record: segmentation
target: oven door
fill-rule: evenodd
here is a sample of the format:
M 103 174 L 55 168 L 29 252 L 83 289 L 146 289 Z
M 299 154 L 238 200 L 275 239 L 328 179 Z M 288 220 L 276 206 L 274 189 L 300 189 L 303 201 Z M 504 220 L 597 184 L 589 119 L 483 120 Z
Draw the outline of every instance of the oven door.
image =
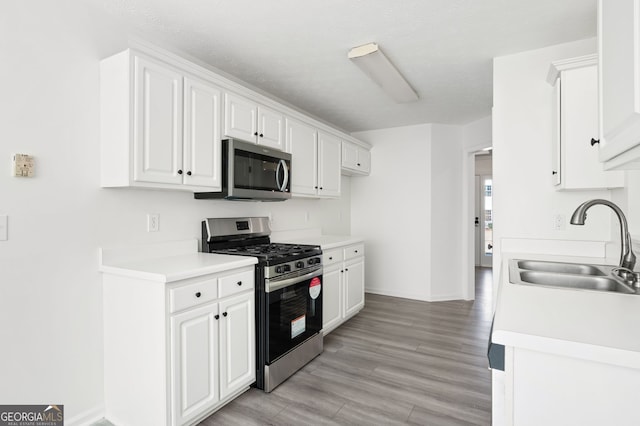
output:
M 270 364 L 309 338 L 321 331 L 322 327 L 322 267 L 301 276 L 279 280 L 266 280 L 265 287 L 267 303 L 266 312 L 267 323 L 266 330 L 267 334 L 266 339 L 267 346 L 266 351 L 266 364 Z

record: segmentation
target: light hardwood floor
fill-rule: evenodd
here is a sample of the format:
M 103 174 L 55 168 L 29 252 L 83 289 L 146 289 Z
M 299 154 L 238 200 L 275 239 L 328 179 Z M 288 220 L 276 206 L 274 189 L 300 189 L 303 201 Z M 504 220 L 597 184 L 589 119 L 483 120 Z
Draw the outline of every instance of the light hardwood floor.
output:
M 487 367 L 486 350 L 491 321 L 491 269 L 476 268 L 476 301 L 423 302 L 384 296 L 367 294 L 365 308 L 355 317 L 325 337 L 323 353 L 269 394 L 253 388 L 202 422 L 199 426 L 230 425 L 395 425 L 402 424 L 425 425 L 489 425 L 491 406 L 490 372 Z

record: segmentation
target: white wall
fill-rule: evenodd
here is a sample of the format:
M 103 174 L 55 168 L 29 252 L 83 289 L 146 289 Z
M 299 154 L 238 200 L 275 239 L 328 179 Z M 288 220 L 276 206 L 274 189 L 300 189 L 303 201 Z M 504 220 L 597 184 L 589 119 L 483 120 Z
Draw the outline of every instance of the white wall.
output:
M 551 184 L 551 156 L 553 88 L 545 80 L 551 62 L 596 52 L 596 39 L 587 39 L 507 56 L 494 58 L 493 159 L 494 199 L 494 269 L 500 266 L 502 240 L 506 238 L 553 240 L 581 240 L 608 241 L 611 237 L 611 214 L 609 209 L 603 208 L 590 210 L 586 226 L 574 226 L 569 224 L 570 217 L 575 208 L 583 201 L 594 198 L 610 199 L 617 190 L 557 192 Z M 553 217 L 557 214 L 565 215 L 566 225 L 565 230 L 553 230 Z
M 368 292 L 429 301 L 464 298 L 463 279 L 460 274 L 450 274 L 458 269 L 462 251 L 461 239 L 463 173 L 462 166 L 463 127 L 434 124 L 426 124 L 356 133 L 355 136 L 372 144 L 372 175 L 365 179 L 352 178 L 352 232 L 367 239 L 366 288 Z
M 0 355 L 0 400 L 3 404 L 60 403 L 65 405 L 67 425 L 77 424 L 101 417 L 103 396 L 102 319 L 101 277 L 97 270 L 97 251 L 99 246 L 132 244 L 200 237 L 200 221 L 205 217 L 272 214 L 275 230 L 321 227 L 325 233 L 348 234 L 350 230 L 350 178 L 343 178 L 343 197 L 339 200 L 289 200 L 282 203 L 253 203 L 195 200 L 190 193 L 123 189 L 100 189 L 99 184 L 99 59 L 125 49 L 127 35 L 107 20 L 84 9 L 81 1 L 63 0 L 54 2 L 42 0 L 4 2 L 0 16 L 0 54 L 3 64 L 0 68 L 0 118 L 0 165 L 0 213 L 9 215 L 9 241 L 0 241 L 0 339 L 3 343 Z M 13 153 L 26 153 L 36 156 L 36 176 L 31 179 L 9 177 L 9 167 Z M 146 213 L 160 213 L 160 232 L 146 233 Z
M 376 293 L 423 300 L 428 300 L 431 294 L 430 281 L 431 252 L 430 248 L 431 192 L 430 160 L 431 156 L 431 125 L 419 125 L 357 133 L 353 136 L 372 144 L 372 174 L 366 178 L 352 178 L 352 222 L 351 229 L 353 234 L 365 237 L 367 245 L 366 278 L 366 291 Z

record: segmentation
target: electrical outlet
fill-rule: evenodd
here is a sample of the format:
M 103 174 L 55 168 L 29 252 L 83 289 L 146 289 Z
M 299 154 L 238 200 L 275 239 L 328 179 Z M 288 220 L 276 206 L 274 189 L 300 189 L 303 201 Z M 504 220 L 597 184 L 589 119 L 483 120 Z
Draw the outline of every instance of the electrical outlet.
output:
M 159 230 L 159 214 L 147 214 L 147 232 L 158 232 Z
M 556 230 L 565 230 L 566 228 L 566 220 L 565 215 L 561 214 L 555 214 L 553 218 L 553 229 Z

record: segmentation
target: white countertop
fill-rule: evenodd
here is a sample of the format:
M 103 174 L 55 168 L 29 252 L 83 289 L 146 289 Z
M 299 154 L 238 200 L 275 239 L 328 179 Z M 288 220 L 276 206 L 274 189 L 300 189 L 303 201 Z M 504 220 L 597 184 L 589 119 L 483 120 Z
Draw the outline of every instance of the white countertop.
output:
M 629 295 L 597 291 L 554 288 L 509 283 L 509 259 L 527 259 L 596 264 L 617 264 L 617 260 L 606 260 L 602 258 L 587 258 L 503 253 L 502 265 L 500 269 L 500 283 L 492 338 L 495 343 L 566 356 L 640 369 L 640 295 Z
M 320 245 L 323 250 L 327 250 L 347 245 L 359 243 L 363 243 L 364 239 L 360 237 L 354 236 L 326 235 L 310 235 L 308 236 L 284 238 L 278 239 L 277 242 L 288 243 L 308 244 L 315 245 Z
M 257 264 L 257 259 L 253 257 L 216 254 L 198 252 L 197 240 L 190 240 L 173 243 L 167 243 L 111 249 L 101 249 L 99 270 L 102 272 L 163 283 L 167 283 L 252 265 Z

